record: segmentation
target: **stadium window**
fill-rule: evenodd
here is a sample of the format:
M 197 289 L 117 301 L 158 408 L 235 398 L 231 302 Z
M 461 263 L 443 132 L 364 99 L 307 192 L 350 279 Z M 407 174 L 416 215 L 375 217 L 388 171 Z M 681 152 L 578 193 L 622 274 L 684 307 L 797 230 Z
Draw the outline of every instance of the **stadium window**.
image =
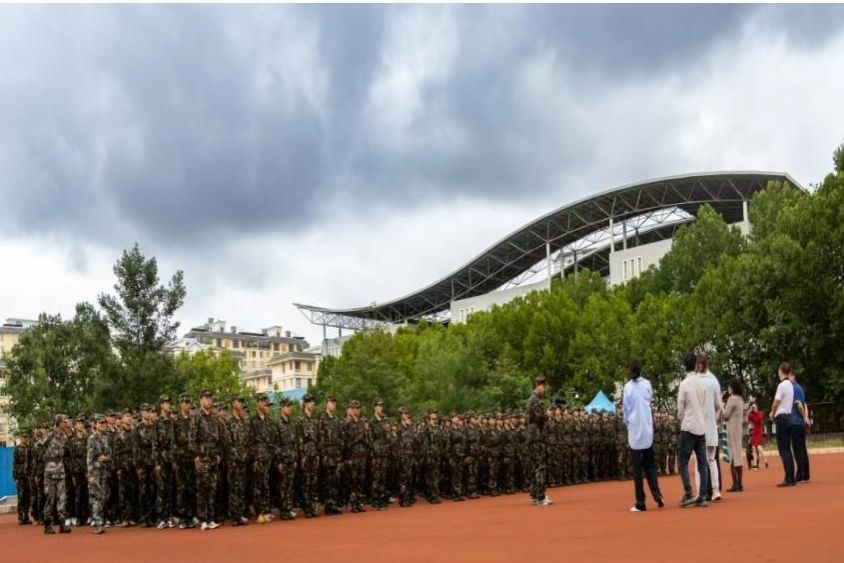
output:
M 628 274 L 628 264 L 627 260 L 623 260 L 623 280 L 626 281 L 629 279 Z
M 300 371 L 301 369 L 301 365 L 300 361 L 295 361 L 294 368 L 296 371 Z
M 637 257 L 637 267 L 638 275 L 641 275 L 642 271 L 642 266 L 643 260 L 642 256 L 638 256 L 640 257 Z

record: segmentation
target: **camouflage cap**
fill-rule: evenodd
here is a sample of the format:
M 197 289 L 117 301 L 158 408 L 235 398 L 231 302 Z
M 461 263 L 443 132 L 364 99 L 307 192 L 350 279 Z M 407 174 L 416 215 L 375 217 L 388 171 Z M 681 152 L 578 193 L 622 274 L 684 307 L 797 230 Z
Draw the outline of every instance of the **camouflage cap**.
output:
M 140 410 L 143 412 L 147 412 L 152 411 L 152 406 L 148 403 L 143 403 L 142 405 L 141 403 Z
M 131 409 L 129 408 L 125 408 L 122 412 L 122 416 L 129 415 L 131 416 L 133 413 Z
M 236 401 L 241 403 L 245 403 L 244 397 L 241 395 L 237 394 L 233 396 L 232 396 L 230 400 L 232 403 Z
M 378 406 L 379 405 L 384 406 L 384 402 L 381 398 L 377 398 L 374 403 L 374 406 Z
M 255 398 L 256 402 L 267 401 L 269 401 L 267 394 L 262 392 L 263 393 L 260 393 L 256 394 Z
M 169 395 L 161 395 L 159 398 L 159 405 L 163 404 L 164 403 L 171 403 L 171 399 L 170 399 Z
M 85 423 L 86 421 L 86 417 L 83 415 L 79 415 L 75 420 L 76 422 L 80 422 Z
M 307 393 L 302 397 L 302 402 L 304 403 L 315 402 L 315 400 L 313 396 Z
M 219 409 L 222 407 L 222 403 L 218 402 L 213 402 L 212 405 L 213 408 Z
M 293 403 L 292 399 L 288 397 L 282 396 L 279 401 L 279 405 L 282 406 L 289 406 Z
M 335 396 L 333 395 L 328 395 L 326 398 L 326 402 L 336 402 L 337 401 Z
M 94 414 L 93 419 L 94 422 L 97 423 L 106 422 L 106 418 L 101 414 Z
M 54 423 L 64 422 L 62 421 L 68 420 L 68 417 L 64 414 L 56 414 L 54 418 Z
M 409 411 L 406 406 L 401 406 L 400 408 L 399 406 L 398 412 L 401 414 L 408 414 L 409 412 Z
M 192 403 L 192 399 L 190 395 L 187 393 L 181 393 L 179 397 L 179 401 L 183 403 Z
M 428 410 L 428 413 L 429 415 L 434 414 L 438 414 L 438 409 L 434 408 L 432 408 Z
M 200 392 L 200 398 L 209 397 L 213 397 L 214 393 L 210 390 L 209 389 L 205 389 Z
M 354 399 L 349 402 L 349 407 L 354 408 L 360 408 L 360 403 L 358 400 L 354 400 Z

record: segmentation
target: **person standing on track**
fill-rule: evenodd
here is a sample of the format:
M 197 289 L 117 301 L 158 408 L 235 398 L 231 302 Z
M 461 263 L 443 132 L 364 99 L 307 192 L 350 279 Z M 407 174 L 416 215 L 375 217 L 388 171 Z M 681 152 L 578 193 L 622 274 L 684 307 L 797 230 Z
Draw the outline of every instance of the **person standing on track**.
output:
M 721 387 L 715 375 L 710 372 L 708 357 L 704 352 L 697 355 L 697 368 L 698 375 L 707 390 L 707 405 L 704 413 L 706 425 L 705 439 L 706 443 L 706 453 L 709 470 L 709 481 L 701 480 L 699 487 L 705 488 L 707 501 L 721 501 L 720 484 L 719 441 L 718 425 L 720 420 L 722 408 Z
M 552 502 L 546 493 L 546 449 L 544 428 L 546 420 L 545 410 L 542 404 L 541 398 L 545 390 L 545 378 L 536 378 L 533 383 L 533 392 L 527 402 L 526 415 L 527 422 L 526 439 L 528 447 L 529 463 L 529 471 L 528 475 L 531 501 L 535 506 L 550 506 Z
M 631 455 L 633 464 L 635 503 L 630 512 L 642 512 L 646 510 L 645 495 L 643 484 L 643 471 L 654 500 L 661 509 L 665 505 L 659 488 L 654 451 L 654 427 L 651 407 L 653 392 L 650 382 L 642 376 L 642 361 L 634 358 L 630 365 L 630 379 L 625 385 L 623 393 L 623 408 L 624 422 L 628 431 L 628 445 L 632 451 Z
M 769 465 L 762 447 L 763 443 L 763 423 L 764 413 L 760 411 L 755 403 L 751 403 L 750 407 L 750 411 L 747 418 L 751 427 L 750 445 L 756 458 L 755 466 L 748 466 L 752 469 L 758 469 L 760 460 L 764 461 L 766 469 Z
M 697 471 L 700 483 L 705 483 L 708 478 L 708 468 L 706 460 L 706 424 L 704 412 L 709 405 L 707 401 L 707 388 L 696 372 L 696 357 L 690 353 L 684 357 L 684 363 L 687 375 L 679 386 L 677 405 L 680 422 L 679 461 L 679 470 L 684 490 L 684 495 L 679 506 L 684 507 L 692 506 L 705 507 L 707 503 L 699 485 L 697 498 L 692 495 L 688 466 L 692 451 L 695 455 L 697 464 Z
M 212 413 L 213 393 L 205 389 L 200 395 L 200 411 L 195 415 L 196 422 L 193 428 L 193 442 L 196 447 L 196 456 L 194 460 L 196 471 L 197 507 L 196 512 L 201 524 L 201 530 L 215 529 L 221 525 L 214 520 L 218 480 L 218 470 L 221 459 L 223 444 L 223 432 L 222 425 L 218 417 Z
M 102 534 L 104 523 L 104 509 L 109 497 L 109 477 L 112 458 L 112 446 L 109 433 L 107 431 L 107 420 L 101 415 L 95 415 L 94 431 L 88 436 L 86 444 L 86 468 L 93 529 L 92 534 Z
M 730 457 L 730 465 L 732 481 L 732 485 L 727 492 L 743 492 L 742 439 L 743 435 L 742 428 L 744 403 L 743 396 L 743 388 L 740 380 L 734 379 L 728 384 L 729 396 L 724 411 L 724 419 L 727 424 L 728 450 Z
M 784 480 L 776 486 L 780 487 L 790 487 L 795 485 L 794 460 L 791 449 L 791 416 L 794 400 L 794 387 L 788 378 L 792 368 L 788 362 L 782 362 L 778 370 L 779 384 L 772 404 L 770 418 L 775 421 L 778 451 L 784 468 Z
M 796 483 L 808 483 L 810 476 L 809 459 L 806 444 L 806 430 L 810 425 L 809 413 L 803 388 L 797 381 L 795 369 L 791 369 L 789 376 L 794 392 L 794 403 L 791 414 L 791 443 L 796 465 L 796 474 L 795 479 Z

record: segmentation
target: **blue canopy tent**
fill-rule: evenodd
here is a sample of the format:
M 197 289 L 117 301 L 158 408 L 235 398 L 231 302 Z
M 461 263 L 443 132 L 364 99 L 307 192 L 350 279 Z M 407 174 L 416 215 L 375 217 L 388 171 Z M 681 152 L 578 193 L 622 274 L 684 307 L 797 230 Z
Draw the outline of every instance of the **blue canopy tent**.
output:
M 606 411 L 612 413 L 614 413 L 616 409 L 613 403 L 603 392 L 599 390 L 590 403 L 583 409 L 590 414 L 595 411 Z

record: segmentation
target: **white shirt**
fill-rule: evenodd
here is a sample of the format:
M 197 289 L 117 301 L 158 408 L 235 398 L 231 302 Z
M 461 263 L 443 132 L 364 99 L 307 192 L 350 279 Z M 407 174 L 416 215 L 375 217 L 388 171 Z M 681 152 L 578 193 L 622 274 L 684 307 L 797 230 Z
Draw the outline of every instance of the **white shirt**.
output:
M 721 390 L 720 384 L 715 376 L 710 371 L 698 375 L 700 379 L 706 387 L 706 408 L 704 411 L 706 430 L 705 432 L 706 446 L 711 447 L 719 446 L 718 426 L 717 428 L 716 416 L 720 411 L 722 407 Z
M 642 377 L 630 380 L 625 384 L 623 394 L 623 408 L 624 422 L 628 430 L 628 442 L 631 449 L 636 450 L 644 450 L 650 448 L 653 444 L 653 419 L 651 409 L 651 405 L 653 394 L 652 387 L 649 381 Z
M 705 417 L 704 412 L 706 405 L 706 387 L 695 372 L 690 372 L 681 383 L 679 388 L 677 405 L 678 409 L 678 416 L 681 422 L 681 430 L 699 436 L 703 436 L 706 432 Z
M 790 380 L 786 378 L 779 383 L 775 395 L 775 399 L 779 401 L 775 416 L 778 416 L 782 414 L 787 414 L 790 416 L 793 408 L 794 398 L 794 390 Z

